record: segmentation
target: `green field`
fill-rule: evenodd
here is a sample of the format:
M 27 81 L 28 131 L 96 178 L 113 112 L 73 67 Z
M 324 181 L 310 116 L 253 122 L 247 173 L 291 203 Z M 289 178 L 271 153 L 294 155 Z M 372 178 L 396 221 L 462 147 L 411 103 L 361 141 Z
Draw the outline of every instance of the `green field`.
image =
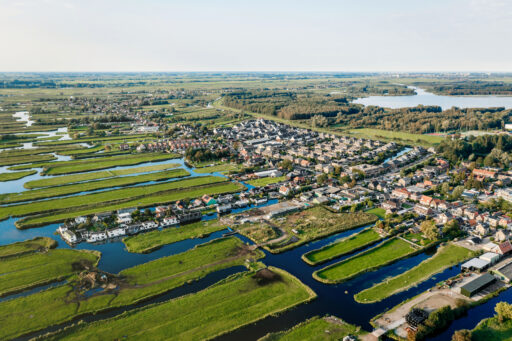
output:
M 0 204 L 12 203 L 24 201 L 35 200 L 54 197 L 67 195 L 77 193 L 121 186 L 125 186 L 152 181 L 160 181 L 177 178 L 185 177 L 191 174 L 183 169 L 176 169 L 171 170 L 132 176 L 118 177 L 82 183 L 37 189 L 15 193 L 0 194 Z
M 386 280 L 367 289 L 360 292 L 354 296 L 357 302 L 364 303 L 373 303 L 384 299 L 397 293 L 405 290 L 424 281 L 433 275 L 442 271 L 447 268 L 455 265 L 469 258 L 474 257 L 476 253 L 463 247 L 452 244 L 448 244 L 439 248 L 434 256 L 422 262 L 413 268 L 395 277 Z
M 191 187 L 166 191 L 156 194 L 148 196 L 143 196 L 138 198 L 125 201 L 119 201 L 113 204 L 105 203 L 99 204 L 92 207 L 76 207 L 72 210 L 68 210 L 61 213 L 61 211 L 53 213 L 35 216 L 16 221 L 15 225 L 19 228 L 25 228 L 41 226 L 47 224 L 61 222 L 68 218 L 73 218 L 80 216 L 104 212 L 109 212 L 120 209 L 134 207 L 145 207 L 169 203 L 179 200 L 191 199 L 199 197 L 203 195 L 214 195 L 239 192 L 245 188 L 241 185 L 230 182 L 221 182 L 212 184 Z
M 377 129 L 367 128 L 363 128 L 359 129 L 354 129 L 348 130 L 349 133 L 359 138 L 364 138 L 384 140 L 406 143 L 417 145 L 429 146 L 440 143 L 444 140 L 444 137 L 440 136 L 420 134 L 416 134 L 404 132 L 400 132 Z
M 310 251 L 302 256 L 302 259 L 307 263 L 311 265 L 317 265 L 368 246 L 378 241 L 383 238 L 372 228 L 368 228 L 356 234 L 335 242 L 327 245 L 319 249 Z
M 41 251 L 45 251 L 54 248 L 58 245 L 56 241 L 50 238 L 46 237 L 37 237 L 30 240 L 14 243 L 2 246 L 0 246 L 0 259 L 10 257 Z
M 233 171 L 239 171 L 241 167 L 237 164 L 220 164 L 218 165 L 206 167 L 202 167 L 194 169 L 194 172 L 201 174 L 208 173 L 216 172 L 227 173 Z
M 32 164 L 34 162 L 41 162 L 55 160 L 56 156 L 45 154 L 41 155 L 31 155 L 13 156 L 9 156 L 0 158 L 0 166 L 9 166 L 14 165 L 25 164 L 29 163 L 33 166 L 28 168 L 42 167 L 40 164 Z
M 30 175 L 36 174 L 38 172 L 35 170 L 29 170 L 27 171 L 21 171 L 17 172 L 5 173 L 0 174 L 0 182 L 2 182 L 16 180 L 23 178 Z
M 146 253 L 154 251 L 164 245 L 173 243 L 187 239 L 195 238 L 199 238 L 227 228 L 227 226 L 219 223 L 216 219 L 209 221 L 202 221 L 178 227 L 173 227 L 167 228 L 161 231 L 157 230 L 124 238 L 123 241 L 126 246 L 126 248 L 129 252 Z
M 369 213 L 374 214 L 381 219 L 385 219 L 386 211 L 382 208 L 372 208 L 374 209 L 367 210 L 366 213 Z
M 0 219 L 4 219 L 10 216 L 23 216 L 51 211 L 65 210 L 82 206 L 86 207 L 106 203 L 112 203 L 120 200 L 127 201 L 141 197 L 141 202 L 149 196 L 162 192 L 215 183 L 224 182 L 224 178 L 209 176 L 204 177 L 199 177 L 145 186 L 131 187 L 71 197 L 55 199 L 24 204 L 0 207 Z
M 253 186 L 258 187 L 263 187 L 267 185 L 282 182 L 287 180 L 286 176 L 282 176 L 278 177 L 269 177 L 252 180 L 247 181 L 246 183 Z
M 94 340 L 136 339 L 161 340 L 165 339 L 184 340 L 191 340 L 210 339 L 290 308 L 315 298 L 316 294 L 296 278 L 282 270 L 271 267 L 260 271 L 235 275 L 195 294 L 188 295 L 166 302 L 150 306 L 146 308 L 129 312 L 113 318 L 85 325 L 79 325 L 49 339 Z
M 62 154 L 62 152 L 70 150 L 88 150 L 87 148 L 79 145 L 64 145 L 66 146 L 47 147 L 27 149 L 22 149 L 8 150 L 0 152 L 0 158 L 9 157 L 17 157 L 33 155 L 42 154 L 55 153 Z
M 68 174 L 91 171 L 123 166 L 134 165 L 149 162 L 164 161 L 164 160 L 176 158 L 179 155 L 171 154 L 162 154 L 152 153 L 150 154 L 133 154 L 116 156 L 85 159 L 66 161 L 62 161 L 47 163 L 31 164 L 11 167 L 12 170 L 26 169 L 38 167 L 43 167 L 43 174 L 50 175 L 57 175 Z
M 109 308 L 120 307 L 138 302 L 168 291 L 192 281 L 200 279 L 210 273 L 235 266 L 245 265 L 247 259 L 254 261 L 264 256 L 263 252 L 256 250 L 251 251 L 237 238 L 226 238 L 212 241 L 182 253 L 165 257 L 121 271 L 112 282 L 118 284 L 119 290 L 106 290 L 86 297 L 74 289 L 79 283 L 78 279 L 66 285 L 5 302 L 0 303 L 0 323 L 4 326 L 0 331 L 0 339 L 11 338 L 32 331 L 37 330 L 69 320 L 79 315 L 95 313 Z
M 472 341 L 512 341 L 512 320 L 500 322 L 496 316 L 491 318 L 485 319 L 480 322 L 472 332 Z
M 118 136 L 104 137 L 90 137 L 82 138 L 71 140 L 65 140 L 49 142 L 41 142 L 36 144 L 39 146 L 53 146 L 70 144 L 83 143 L 102 143 L 106 141 L 111 142 L 117 141 L 122 142 L 136 140 L 142 140 L 146 138 L 150 138 L 152 136 L 143 134 L 139 134 L 137 135 Z
M 331 284 L 337 283 L 345 281 L 365 272 L 371 271 L 410 255 L 417 251 L 412 245 L 398 238 L 392 238 L 369 250 L 314 272 L 313 277 L 317 280 L 324 283 Z
M 67 277 L 74 273 L 73 264 L 84 261 L 92 265 L 96 265 L 100 257 L 99 252 L 80 251 L 65 249 L 51 249 L 47 252 L 27 253 L 19 256 L 6 258 L 0 261 L 0 296 L 62 279 Z
M 144 166 L 124 169 L 118 169 L 88 173 L 84 173 L 60 176 L 53 177 L 30 181 L 25 183 L 24 187 L 29 189 L 62 185 L 78 182 L 108 178 L 119 176 L 148 172 L 165 170 L 178 167 L 181 165 L 173 162 L 168 164 L 161 164 L 148 166 Z
M 317 316 L 307 320 L 299 324 L 288 330 L 269 334 L 264 337 L 257 341 L 330 341 L 341 340 L 348 335 L 355 336 L 367 334 L 358 327 L 354 326 L 334 317 L 325 317 L 321 318 Z

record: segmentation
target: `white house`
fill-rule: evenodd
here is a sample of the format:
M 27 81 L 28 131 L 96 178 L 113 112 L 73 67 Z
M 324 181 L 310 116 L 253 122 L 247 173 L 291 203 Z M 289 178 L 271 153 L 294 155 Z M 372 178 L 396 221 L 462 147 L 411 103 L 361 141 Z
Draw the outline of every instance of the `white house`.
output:
M 94 232 L 90 233 L 87 239 L 87 242 L 91 243 L 106 240 L 107 238 L 107 233 L 102 231 L 103 232 Z
M 164 226 L 168 226 L 177 225 L 179 222 L 178 218 L 176 216 L 172 216 L 170 217 L 165 217 L 161 225 Z
M 115 229 L 107 230 L 107 234 L 109 238 L 120 237 L 118 236 L 123 236 L 127 233 L 126 232 L 124 228 L 113 228 Z
M 122 224 L 131 224 L 132 222 L 132 220 L 131 213 L 127 212 L 122 212 L 124 213 L 119 213 L 117 219 L 117 223 Z

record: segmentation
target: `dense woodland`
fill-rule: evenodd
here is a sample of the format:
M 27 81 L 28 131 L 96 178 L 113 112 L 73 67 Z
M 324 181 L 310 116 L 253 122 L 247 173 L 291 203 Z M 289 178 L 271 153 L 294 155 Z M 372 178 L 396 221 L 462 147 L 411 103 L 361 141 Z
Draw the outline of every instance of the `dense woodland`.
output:
M 278 117 L 291 120 L 312 120 L 308 122 L 313 126 L 347 126 L 353 128 L 373 128 L 414 133 L 422 133 L 445 132 L 474 130 L 501 129 L 509 119 L 512 111 L 501 108 L 476 108 L 466 109 L 452 108 L 444 111 L 438 106 L 419 106 L 411 108 L 392 109 L 370 106 L 366 107 L 350 103 L 352 97 L 339 94 L 322 95 L 311 93 L 297 93 L 285 91 L 246 91 L 242 92 L 234 92 L 224 97 L 224 104 L 229 107 Z
M 465 95 L 512 95 L 512 84 L 502 82 L 490 81 L 471 81 L 466 80 L 462 81 L 437 83 L 416 83 L 418 86 L 423 87 L 433 92 L 438 94 L 458 96 Z
M 512 148 L 512 136 L 504 134 L 494 135 L 489 134 L 476 137 L 472 136 L 463 139 L 445 140 L 437 147 L 437 151 L 444 157 L 454 162 L 465 160 L 476 162 L 477 165 L 481 165 L 489 167 L 508 167 L 509 162 L 512 161 L 512 154 L 510 155 Z

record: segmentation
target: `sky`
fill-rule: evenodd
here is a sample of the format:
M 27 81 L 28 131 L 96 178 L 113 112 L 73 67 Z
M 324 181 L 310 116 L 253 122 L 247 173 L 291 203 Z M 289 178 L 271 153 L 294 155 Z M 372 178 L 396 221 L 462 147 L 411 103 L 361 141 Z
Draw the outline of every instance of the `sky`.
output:
M 266 71 L 431 72 L 441 71 L 512 72 L 512 1 L 504 0 L 268 0 L 0 0 L 0 71 Z

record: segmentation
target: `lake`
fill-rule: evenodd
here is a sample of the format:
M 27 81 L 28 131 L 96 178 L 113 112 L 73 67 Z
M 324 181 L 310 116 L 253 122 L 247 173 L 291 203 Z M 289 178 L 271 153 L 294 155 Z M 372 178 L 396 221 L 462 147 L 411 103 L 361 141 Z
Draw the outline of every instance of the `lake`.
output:
M 430 93 L 420 88 L 409 86 L 409 88 L 414 89 L 417 94 L 409 96 L 372 96 L 355 99 L 352 103 L 362 104 L 366 106 L 377 106 L 395 109 L 410 107 L 414 107 L 419 105 L 432 106 L 439 106 L 444 110 L 449 109 L 454 106 L 460 108 L 480 108 L 499 107 L 512 108 L 512 96 L 446 96 Z

